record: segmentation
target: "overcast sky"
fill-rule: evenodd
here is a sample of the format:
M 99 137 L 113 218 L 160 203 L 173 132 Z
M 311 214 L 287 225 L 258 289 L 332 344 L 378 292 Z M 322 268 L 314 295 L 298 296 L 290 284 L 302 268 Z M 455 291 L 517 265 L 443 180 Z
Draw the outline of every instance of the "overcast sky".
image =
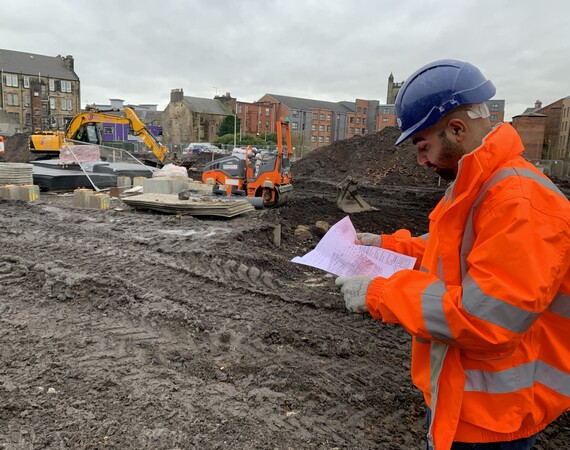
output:
M 2 10 L 0 30 L 0 48 L 52 56 L 74 55 L 75 70 L 81 81 L 81 103 L 109 104 L 109 98 L 120 98 L 131 104 L 157 104 L 160 111 L 168 105 L 171 88 L 183 88 L 185 95 L 209 98 L 228 92 L 241 101 L 255 101 L 267 93 L 332 101 L 353 101 L 357 98 L 386 101 L 387 79 L 392 72 L 396 81 L 403 81 L 420 66 L 437 59 L 449 58 L 465 60 L 475 64 L 497 87 L 496 98 L 506 100 L 506 121 L 541 99 L 544 106 L 570 94 L 570 2 L 566 0 L 423 0 L 281 0 L 102 0 L 89 2 L 77 0 L 16 0 Z

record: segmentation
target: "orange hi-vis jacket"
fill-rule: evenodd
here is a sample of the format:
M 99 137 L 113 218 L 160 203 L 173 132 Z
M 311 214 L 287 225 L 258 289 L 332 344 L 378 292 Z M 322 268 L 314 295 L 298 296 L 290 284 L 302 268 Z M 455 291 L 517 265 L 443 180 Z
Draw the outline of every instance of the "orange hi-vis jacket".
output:
M 523 145 L 516 131 L 509 124 L 501 124 L 487 135 L 481 146 L 461 159 L 457 178 L 430 216 L 429 234 L 413 238 L 407 230 L 400 230 L 391 235 L 382 235 L 384 248 L 419 258 L 415 270 L 403 270 L 386 279 L 375 278 L 368 289 L 367 308 L 373 317 L 387 322 L 400 323 L 412 336 L 412 381 L 422 391 L 433 418 L 427 439 L 436 450 L 448 450 L 453 442 L 489 442 L 510 441 L 530 436 L 542 430 L 570 407 L 570 202 L 547 177 L 522 158 Z

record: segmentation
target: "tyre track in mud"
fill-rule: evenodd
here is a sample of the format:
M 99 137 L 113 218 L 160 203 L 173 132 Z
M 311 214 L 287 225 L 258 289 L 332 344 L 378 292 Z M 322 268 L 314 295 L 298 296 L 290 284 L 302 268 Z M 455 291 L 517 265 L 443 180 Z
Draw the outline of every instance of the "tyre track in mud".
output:
M 94 448 L 104 445 L 114 448 L 285 448 L 328 448 L 334 446 L 376 448 L 379 442 L 409 446 L 422 438 L 417 396 L 408 386 L 405 367 L 393 367 L 394 347 L 402 345 L 405 335 L 384 330 L 384 342 L 378 341 L 376 325 L 362 317 L 347 315 L 330 278 L 320 280 L 331 287 L 318 296 L 314 288 L 240 261 L 240 242 L 230 254 L 214 254 L 214 248 L 233 235 L 260 229 L 240 222 L 232 229 L 210 234 L 221 223 L 191 220 L 189 224 L 163 217 L 9 204 L 1 204 L 4 214 L 0 221 L 2 298 L 10 300 L 2 312 L 3 338 L 11 347 L 3 350 L 1 375 L 4 381 L 4 402 L 0 411 L 0 441 L 25 448 L 30 443 L 42 448 Z M 391 417 L 384 408 L 387 400 L 398 406 Z M 371 370 L 370 361 L 383 361 L 387 363 Z M 267 257 L 261 250 L 257 256 L 262 265 Z M 418 430 L 410 434 L 410 424 Z M 191 227 L 192 235 L 183 235 Z

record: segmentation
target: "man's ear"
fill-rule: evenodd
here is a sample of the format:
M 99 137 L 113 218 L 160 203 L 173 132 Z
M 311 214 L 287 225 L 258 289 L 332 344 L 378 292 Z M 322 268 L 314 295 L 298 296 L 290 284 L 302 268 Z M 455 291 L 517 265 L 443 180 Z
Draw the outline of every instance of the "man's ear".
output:
M 453 118 L 449 120 L 447 125 L 451 132 L 451 135 L 455 138 L 458 143 L 464 140 L 466 136 L 467 128 L 466 123 L 462 119 L 458 118 Z

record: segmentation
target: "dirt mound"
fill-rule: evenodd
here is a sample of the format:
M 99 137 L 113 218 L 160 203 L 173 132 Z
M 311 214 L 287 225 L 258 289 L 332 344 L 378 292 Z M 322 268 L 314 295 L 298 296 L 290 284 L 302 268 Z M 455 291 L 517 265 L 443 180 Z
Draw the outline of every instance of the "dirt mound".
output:
M 30 161 L 29 141 L 30 135 L 29 133 L 17 133 L 13 135 L 5 137 L 5 151 L 4 156 L 0 157 L 0 161 L 26 163 Z
M 437 185 L 438 177 L 432 172 L 417 164 L 416 149 L 411 143 L 405 143 L 398 147 L 394 145 L 400 133 L 396 127 L 388 127 L 381 131 L 364 136 L 359 136 L 346 140 L 337 141 L 330 145 L 313 151 L 305 157 L 293 164 L 292 169 L 294 178 L 303 177 L 326 179 L 337 182 L 342 180 L 347 176 L 351 176 L 360 181 L 373 184 L 398 185 L 408 185 L 412 186 L 423 185 Z

